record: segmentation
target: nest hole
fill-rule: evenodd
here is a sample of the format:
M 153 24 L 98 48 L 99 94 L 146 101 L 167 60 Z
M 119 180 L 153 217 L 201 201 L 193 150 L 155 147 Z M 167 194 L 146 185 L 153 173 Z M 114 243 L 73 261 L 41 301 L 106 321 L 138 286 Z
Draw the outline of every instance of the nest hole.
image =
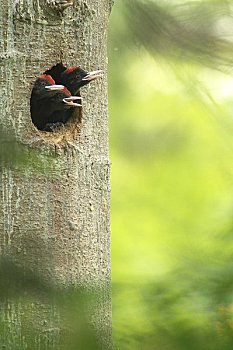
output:
M 67 68 L 62 63 L 58 63 L 42 73 L 36 80 L 33 86 L 30 100 L 31 118 L 34 125 L 38 130 L 47 133 L 61 133 L 72 132 L 76 125 L 81 123 L 82 115 L 82 105 L 80 93 L 71 95 L 65 83 L 66 83 L 62 74 Z

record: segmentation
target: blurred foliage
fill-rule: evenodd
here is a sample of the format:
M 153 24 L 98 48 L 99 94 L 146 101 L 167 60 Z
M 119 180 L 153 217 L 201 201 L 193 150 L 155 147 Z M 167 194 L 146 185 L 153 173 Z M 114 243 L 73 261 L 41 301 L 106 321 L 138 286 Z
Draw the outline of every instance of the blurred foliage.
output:
M 118 4 L 123 3 L 123 9 L 124 19 L 127 24 L 128 45 L 137 44 L 143 46 L 153 55 L 169 57 L 173 62 L 194 61 L 209 67 L 220 68 L 232 68 L 233 60 L 232 35 L 233 34 L 232 21 L 233 9 L 230 1 L 209 0 L 201 1 L 172 1 L 172 2 L 157 0 L 149 0 L 145 1 L 139 0 L 127 0 L 123 2 L 119 0 Z M 121 39 L 118 36 L 117 40 Z
M 232 70 L 232 41 L 233 37 L 232 4 L 228 1 L 125 1 L 117 0 L 110 22 L 109 49 L 110 142 L 112 169 L 111 175 L 112 195 L 111 211 L 112 237 L 113 321 L 114 348 L 121 350 L 157 349 L 188 350 L 227 350 L 233 347 L 233 243 L 232 239 L 233 229 L 232 213 L 233 209 L 233 143 L 232 136 L 233 126 L 232 109 L 233 80 L 230 74 Z

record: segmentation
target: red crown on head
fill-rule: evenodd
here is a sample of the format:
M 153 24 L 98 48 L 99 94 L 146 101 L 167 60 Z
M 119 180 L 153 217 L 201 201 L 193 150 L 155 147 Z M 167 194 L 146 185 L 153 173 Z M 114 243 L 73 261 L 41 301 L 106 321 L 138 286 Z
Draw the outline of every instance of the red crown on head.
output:
M 70 66 L 72 67 L 68 67 L 64 72 L 66 74 L 68 74 L 72 72 L 78 68 L 77 66 Z
M 67 95 L 67 96 L 71 96 L 71 94 L 69 90 L 65 87 L 64 87 L 61 91 Z
M 54 79 L 49 75 L 45 74 L 43 74 L 39 76 L 38 79 L 42 79 L 47 80 L 49 84 L 54 85 L 55 83 Z

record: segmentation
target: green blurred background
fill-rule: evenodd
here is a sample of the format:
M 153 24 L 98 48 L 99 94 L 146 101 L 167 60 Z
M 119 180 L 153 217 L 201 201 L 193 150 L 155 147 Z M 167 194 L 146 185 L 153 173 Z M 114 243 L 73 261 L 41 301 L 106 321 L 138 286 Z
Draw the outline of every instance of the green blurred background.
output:
M 228 29 L 230 50 L 232 37 L 227 17 L 229 2 L 205 1 L 205 11 L 198 9 L 202 16 L 187 17 L 192 11 L 178 7 L 179 15 L 190 25 L 199 21 L 200 36 L 195 38 L 196 32 L 190 30 L 191 40 L 180 41 L 180 35 L 171 30 L 173 36 L 164 41 L 164 27 L 158 33 L 154 48 L 151 44 L 142 45 L 146 37 L 151 38 L 153 34 L 144 32 L 138 43 L 134 40 L 132 24 L 137 23 L 142 31 L 146 24 L 146 17 L 137 18 L 126 9 L 124 1 L 117 0 L 114 6 L 110 21 L 109 40 L 109 91 L 111 182 L 112 190 L 111 213 L 113 305 L 113 326 L 114 348 L 119 350 L 156 349 L 162 350 L 213 349 L 219 350 L 233 349 L 233 199 L 232 195 L 233 185 L 233 112 L 233 81 L 230 62 L 220 68 L 220 60 L 227 57 L 227 52 L 219 41 Z M 163 4 L 164 12 L 157 15 L 169 27 L 169 21 L 162 15 L 177 2 L 156 1 Z M 211 17 L 211 21 L 221 27 L 214 32 L 205 19 Z M 216 45 L 210 45 L 200 33 L 208 33 Z M 200 46 L 192 45 L 196 39 Z M 216 54 L 218 48 L 222 56 Z M 172 50 L 169 40 L 174 44 Z M 170 9 L 173 14 L 178 10 Z

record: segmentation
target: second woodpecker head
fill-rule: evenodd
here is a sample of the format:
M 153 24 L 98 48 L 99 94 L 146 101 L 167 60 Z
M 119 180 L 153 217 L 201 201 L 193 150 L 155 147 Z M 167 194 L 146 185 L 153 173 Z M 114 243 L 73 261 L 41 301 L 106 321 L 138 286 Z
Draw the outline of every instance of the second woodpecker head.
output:
M 59 91 L 55 91 L 57 92 L 49 99 L 49 103 L 53 105 L 52 109 L 55 110 L 61 110 L 74 107 L 79 107 L 83 106 L 79 103 L 77 103 L 78 99 L 79 101 L 83 98 L 76 96 L 71 96 L 71 94 L 69 90 L 65 87 L 63 87 L 63 89 Z
M 76 94 L 79 92 L 80 88 L 87 84 L 91 81 L 96 79 L 102 76 L 103 71 L 101 70 L 94 71 L 90 72 L 87 72 L 80 68 L 81 67 L 77 67 L 73 66 L 75 67 L 69 67 L 64 71 L 62 72 L 61 77 L 61 81 L 69 90 L 72 94 Z

